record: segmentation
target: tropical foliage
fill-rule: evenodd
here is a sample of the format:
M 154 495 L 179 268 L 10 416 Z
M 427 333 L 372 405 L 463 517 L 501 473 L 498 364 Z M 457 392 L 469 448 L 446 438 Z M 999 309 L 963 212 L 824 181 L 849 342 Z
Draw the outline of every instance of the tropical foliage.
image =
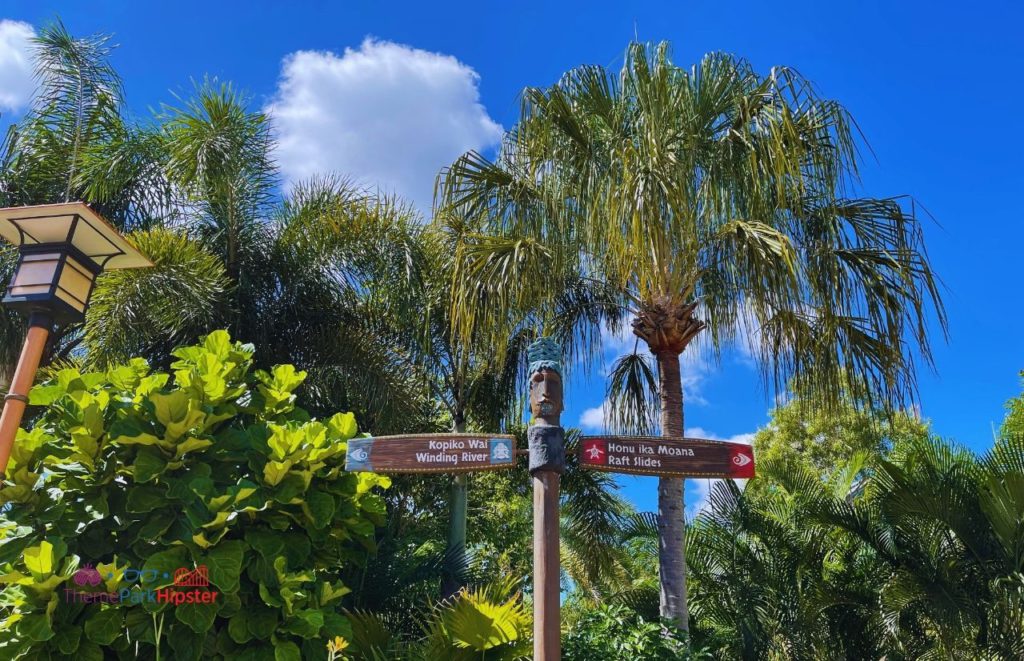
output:
M 857 136 L 852 119 L 840 104 L 818 95 L 811 83 L 789 68 L 776 68 L 763 77 L 747 62 L 727 54 L 711 54 L 689 70 L 673 64 L 666 43 L 655 47 L 631 43 L 620 73 L 591 65 L 571 70 L 549 89 L 526 88 L 520 121 L 507 135 L 496 159 L 469 152 L 449 167 L 440 179 L 444 210 L 480 220 L 483 230 L 461 245 L 453 297 L 458 314 L 452 323 L 463 334 L 476 327 L 487 312 L 549 302 L 559 283 L 572 276 L 616 294 L 622 317 L 631 317 L 634 334 L 645 343 L 657 362 L 661 433 L 679 438 L 684 432 L 679 355 L 700 336 L 715 354 L 744 331 L 751 352 L 780 389 L 790 380 L 834 403 L 844 390 L 888 404 L 901 402 L 914 388 L 914 367 L 908 348 L 930 360 L 926 321 L 932 311 L 945 324 L 935 278 L 925 257 L 921 228 L 912 206 L 895 199 L 856 198 Z M 663 614 L 687 628 L 682 479 L 662 478 L 658 489 Z M 636 378 L 637 362 L 619 364 L 634 373 L 612 381 L 638 387 L 654 380 Z M 613 394 L 611 398 L 646 405 L 647 396 Z M 649 426 L 649 414 L 622 416 Z
M 714 487 L 708 506 L 692 525 L 688 556 L 694 580 L 694 637 L 718 656 L 728 658 L 958 658 L 1015 659 L 1024 651 L 1024 618 L 1020 609 L 1021 543 L 1024 524 L 1024 438 L 1004 437 L 982 456 L 931 435 L 919 420 L 889 421 L 849 407 L 841 419 L 861 422 L 874 416 L 873 432 L 859 423 L 840 429 L 840 435 L 868 440 L 866 451 L 839 451 L 824 470 L 807 455 L 789 450 L 759 463 L 759 477 L 742 490 L 729 481 Z M 792 448 L 790 435 L 772 428 L 758 437 L 758 444 L 770 457 L 772 444 Z M 773 418 L 792 421 L 801 404 L 793 401 Z
M 154 372 L 141 358 L 99 373 L 62 369 L 32 391 L 32 402 L 47 409 L 31 430 L 20 433 L 9 470 L 10 482 L 0 493 L 5 508 L 0 559 L 5 637 L 0 642 L 4 658 L 72 655 L 89 659 L 104 658 L 104 648 L 122 658 L 195 658 L 324 658 L 326 641 L 352 632 L 340 610 L 341 598 L 351 590 L 342 577 L 374 548 L 374 527 L 384 522 L 385 504 L 373 487 L 389 485 L 386 477 L 343 472 L 345 441 L 358 433 L 353 415 L 341 413 L 319 422 L 294 405 L 294 391 L 307 376 L 290 365 L 252 371 L 252 347 L 231 341 L 224 330 L 208 335 L 201 345 L 175 349 L 172 373 Z M 175 569 L 206 565 L 211 589 L 219 592 L 214 603 L 174 605 L 154 601 L 153 592 L 173 585 Z M 82 591 L 120 594 L 118 604 L 89 603 L 65 597 Z M 87 563 L 99 572 L 103 584 L 84 588 L 71 580 Z
M 602 606 L 588 612 L 575 622 L 563 639 L 563 657 L 568 661 L 586 661 L 596 659 L 629 659 L 639 661 L 659 661 L 665 659 L 700 658 L 700 655 L 690 655 L 685 635 L 667 628 L 656 620 L 649 621 L 634 611 L 622 606 Z
M 275 168 L 272 121 L 231 85 L 209 79 L 142 122 L 128 115 L 106 37 L 74 38 L 58 23 L 38 31 L 38 91 L 30 111 L 11 129 L 0 151 L 0 205 L 86 199 L 157 263 L 153 269 L 103 274 L 84 323 L 59 328 L 0 493 L 0 657 L 146 658 L 521 659 L 531 652 L 531 482 L 522 456 L 514 469 L 459 478 L 344 474 L 345 443 L 362 428 L 377 434 L 407 431 L 503 431 L 523 438 L 524 347 L 540 333 L 560 341 L 568 370 L 598 374 L 602 333 L 632 326 L 637 342 L 609 371 L 608 424 L 632 432 L 682 434 L 681 351 L 704 350 L 713 357 L 740 340 L 785 399 L 755 438 L 759 477 L 745 484 L 718 482 L 698 514 L 684 523 L 681 480 L 662 482 L 659 513 L 634 511 L 611 476 L 574 465 L 578 430 L 567 430 L 569 465 L 562 481 L 563 643 L 567 659 L 635 658 L 852 659 L 1024 659 L 1024 396 L 1013 399 L 992 448 L 980 455 L 939 437 L 904 404 L 914 394 L 914 354 L 929 360 L 927 320 L 945 322 L 914 206 L 909 200 L 861 198 L 856 188 L 858 134 L 847 112 L 790 69 L 760 74 L 741 58 L 713 53 L 688 70 L 672 63 L 666 46 L 630 45 L 621 71 L 581 66 L 547 89 L 526 89 L 522 116 L 493 160 L 469 153 L 440 175 L 438 205 L 429 223 L 400 199 L 370 194 L 331 172 L 285 188 Z M 173 570 L 207 565 L 215 606 L 67 602 L 64 589 L 145 591 L 165 587 Z M 23 331 L 21 319 L 0 311 L 0 382 L 6 379 Z M 89 563 L 101 585 L 81 589 L 73 580 Z M 14 253 L 0 252 L 0 282 L 10 279 Z M 155 578 L 130 586 L 132 571 Z

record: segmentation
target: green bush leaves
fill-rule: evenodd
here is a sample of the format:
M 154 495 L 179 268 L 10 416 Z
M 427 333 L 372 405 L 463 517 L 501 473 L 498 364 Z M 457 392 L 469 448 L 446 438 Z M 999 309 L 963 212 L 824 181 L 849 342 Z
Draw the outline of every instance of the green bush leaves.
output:
M 343 469 L 347 441 L 358 433 L 354 416 L 344 412 L 319 422 L 295 407 L 295 392 L 307 375 L 287 364 L 253 372 L 251 347 L 232 341 L 225 331 L 216 331 L 196 345 L 175 350 L 171 374 L 155 373 L 140 359 L 93 374 L 64 368 L 32 391 L 31 404 L 46 407 L 32 430 L 21 430 L 11 458 L 8 483 L 0 495 L 0 587 L 4 587 L 0 611 L 0 658 L 73 654 L 84 659 L 110 657 L 133 658 L 138 649 L 160 645 L 163 656 L 183 657 L 306 659 L 307 650 L 326 650 L 326 641 L 352 630 L 341 610 L 341 598 L 351 590 L 341 581 L 340 570 L 372 549 L 374 528 L 383 522 L 384 504 L 374 487 L 388 487 L 388 480 L 371 474 L 348 474 Z M 219 593 L 214 603 L 165 604 L 147 596 L 173 585 L 175 570 L 203 566 L 208 569 L 209 589 Z M 125 603 L 76 603 L 62 591 L 118 592 L 127 588 L 136 600 Z M 95 587 L 71 581 L 77 568 L 95 567 L 103 581 Z

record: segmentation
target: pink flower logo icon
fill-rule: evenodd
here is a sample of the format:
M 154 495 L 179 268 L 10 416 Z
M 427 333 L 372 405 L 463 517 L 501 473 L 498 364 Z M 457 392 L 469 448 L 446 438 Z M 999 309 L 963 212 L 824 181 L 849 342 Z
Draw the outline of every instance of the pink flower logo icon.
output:
M 100 584 L 102 580 L 100 573 L 91 565 L 87 564 L 76 571 L 73 577 L 74 583 L 79 586 L 95 586 Z

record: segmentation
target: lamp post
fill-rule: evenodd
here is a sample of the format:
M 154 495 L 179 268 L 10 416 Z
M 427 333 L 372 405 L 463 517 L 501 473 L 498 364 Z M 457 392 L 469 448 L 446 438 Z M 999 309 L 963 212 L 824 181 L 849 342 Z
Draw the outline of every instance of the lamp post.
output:
M 83 320 L 97 275 L 106 270 L 147 267 L 154 265 L 132 246 L 111 224 L 82 202 L 6 208 L 0 209 L 0 237 L 19 247 L 19 259 L 16 270 L 2 301 L 7 306 L 27 313 L 29 326 L 24 345 L 0 414 L 0 476 L 5 473 L 12 448 L 48 338 L 56 325 Z

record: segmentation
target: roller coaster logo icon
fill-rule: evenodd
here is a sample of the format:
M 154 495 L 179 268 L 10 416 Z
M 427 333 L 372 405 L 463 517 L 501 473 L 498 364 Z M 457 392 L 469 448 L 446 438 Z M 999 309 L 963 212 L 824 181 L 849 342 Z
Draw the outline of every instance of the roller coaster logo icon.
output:
M 183 567 L 176 569 L 173 576 L 173 585 L 180 587 L 209 587 L 209 577 L 207 565 L 199 565 L 193 570 Z

